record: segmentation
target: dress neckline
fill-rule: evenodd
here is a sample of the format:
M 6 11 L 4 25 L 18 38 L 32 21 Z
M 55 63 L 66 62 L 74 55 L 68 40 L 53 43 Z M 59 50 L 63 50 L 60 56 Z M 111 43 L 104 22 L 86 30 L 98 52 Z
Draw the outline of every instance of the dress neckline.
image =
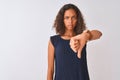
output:
M 65 41 L 70 41 L 70 39 L 65 39 L 63 38 L 59 35 L 58 35 L 60 39 L 64 40 Z

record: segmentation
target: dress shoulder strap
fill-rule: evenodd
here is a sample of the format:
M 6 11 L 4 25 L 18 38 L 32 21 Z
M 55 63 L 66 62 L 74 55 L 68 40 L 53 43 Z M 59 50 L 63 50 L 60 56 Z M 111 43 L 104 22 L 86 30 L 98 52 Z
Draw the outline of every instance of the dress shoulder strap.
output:
M 51 43 L 52 43 L 55 48 L 59 40 L 59 35 L 53 35 L 55 36 L 50 36 Z

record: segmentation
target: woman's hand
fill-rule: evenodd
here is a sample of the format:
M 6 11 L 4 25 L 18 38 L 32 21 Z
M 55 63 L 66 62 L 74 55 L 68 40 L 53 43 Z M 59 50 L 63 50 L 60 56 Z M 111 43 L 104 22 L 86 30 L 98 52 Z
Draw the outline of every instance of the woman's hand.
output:
M 70 46 L 72 50 L 76 53 L 77 53 L 80 46 L 80 42 L 79 41 L 76 37 L 77 36 L 73 37 L 70 39 Z
M 70 47 L 71 47 L 73 51 L 77 53 L 78 58 L 81 58 L 81 53 L 83 48 L 89 39 L 89 37 L 90 37 L 88 33 L 83 32 L 83 33 L 80 34 L 71 38 L 70 41 Z
M 83 48 L 89 39 L 90 40 L 94 40 L 98 39 L 102 36 L 102 32 L 98 31 L 99 30 L 94 30 L 90 31 L 88 30 L 84 30 L 86 31 L 82 31 L 84 32 L 71 38 L 70 43 L 70 47 L 71 47 L 73 51 L 77 53 L 78 58 L 81 58 L 81 53 Z

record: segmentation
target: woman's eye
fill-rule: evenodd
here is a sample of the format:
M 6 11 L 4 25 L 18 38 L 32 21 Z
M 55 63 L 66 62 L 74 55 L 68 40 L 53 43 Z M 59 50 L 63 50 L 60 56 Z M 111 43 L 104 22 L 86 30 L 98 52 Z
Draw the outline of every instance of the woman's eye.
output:
M 69 19 L 69 17 L 65 17 L 64 19 Z
M 72 19 L 76 19 L 75 15 L 74 17 L 73 15 Z

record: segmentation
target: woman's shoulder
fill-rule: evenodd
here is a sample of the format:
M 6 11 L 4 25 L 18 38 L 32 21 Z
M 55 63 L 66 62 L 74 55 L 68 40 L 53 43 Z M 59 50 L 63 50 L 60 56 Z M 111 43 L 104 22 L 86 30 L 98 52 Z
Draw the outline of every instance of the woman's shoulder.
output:
M 58 37 L 60 35 L 55 34 L 57 35 L 52 35 L 49 37 Z
M 59 35 L 54 35 L 50 36 L 50 39 L 56 39 L 54 40 L 59 39 Z
M 60 38 L 59 39 L 59 35 L 52 35 L 51 37 L 50 35 L 50 40 L 54 46 L 56 46 Z

